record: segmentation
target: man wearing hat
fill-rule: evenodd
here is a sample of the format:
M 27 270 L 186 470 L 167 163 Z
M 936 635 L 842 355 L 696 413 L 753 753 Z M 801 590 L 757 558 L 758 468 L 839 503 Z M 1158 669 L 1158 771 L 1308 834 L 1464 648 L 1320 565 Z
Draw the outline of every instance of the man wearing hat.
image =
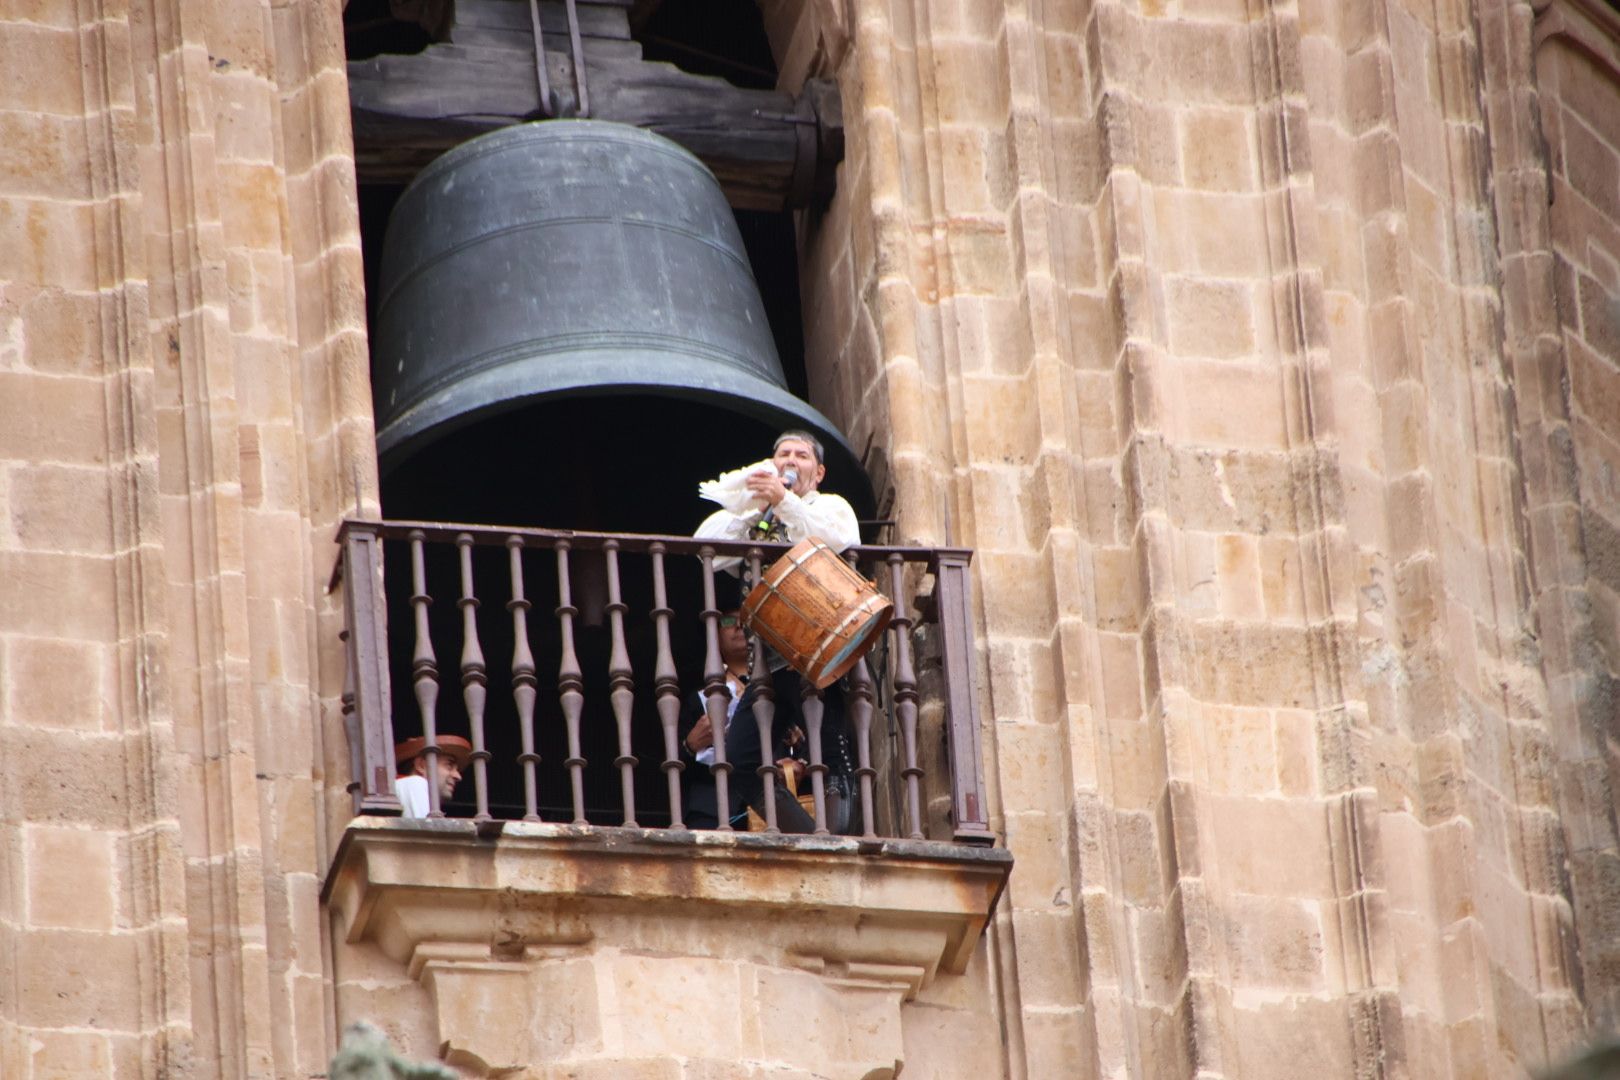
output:
M 394 790 L 402 805 L 402 816 L 409 818 L 428 818 L 432 806 L 428 775 L 430 758 L 425 736 L 417 736 L 396 745 L 395 751 L 398 774 L 394 783 Z M 454 735 L 438 735 L 437 740 L 437 784 L 440 808 L 451 798 L 472 752 L 469 741 Z

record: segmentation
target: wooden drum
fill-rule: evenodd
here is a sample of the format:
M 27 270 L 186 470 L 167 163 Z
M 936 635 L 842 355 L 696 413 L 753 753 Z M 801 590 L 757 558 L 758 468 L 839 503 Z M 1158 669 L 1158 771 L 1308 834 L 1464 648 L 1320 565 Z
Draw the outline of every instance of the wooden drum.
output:
M 741 608 L 743 625 L 760 637 L 819 689 L 837 680 L 876 643 L 893 615 L 893 603 L 816 536 L 800 542 L 762 573 L 763 580 L 745 598 Z

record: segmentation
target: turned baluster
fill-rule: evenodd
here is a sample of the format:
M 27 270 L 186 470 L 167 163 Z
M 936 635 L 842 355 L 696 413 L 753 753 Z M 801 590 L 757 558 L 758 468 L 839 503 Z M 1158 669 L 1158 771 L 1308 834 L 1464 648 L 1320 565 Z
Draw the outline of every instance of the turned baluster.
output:
M 827 822 L 825 777 L 829 769 L 823 758 L 822 734 L 824 710 L 823 692 L 808 678 L 802 678 L 801 683 L 801 710 L 804 718 L 809 760 L 808 770 L 811 781 L 814 805 L 815 833 L 826 834 L 830 831 Z
M 560 539 L 556 543 L 559 601 L 556 611 L 560 626 L 562 647 L 558 681 L 559 700 L 565 718 L 569 755 L 564 764 L 569 769 L 574 825 L 587 825 L 584 809 L 583 772 L 586 763 L 580 752 L 580 721 L 584 699 L 582 675 L 575 651 L 573 621 L 578 612 L 572 605 L 568 555 L 570 542 Z
M 856 740 L 857 762 L 856 772 L 863 825 L 862 836 L 869 839 L 876 838 L 875 792 L 874 788 L 876 769 L 872 766 L 871 743 L 871 731 L 874 708 L 874 684 L 867 661 L 863 656 L 850 670 L 850 695 L 849 714 Z
M 850 670 L 848 715 L 856 742 L 857 777 L 860 810 L 863 824 L 863 838 L 876 839 L 875 788 L 876 769 L 872 766 L 871 741 L 871 728 L 875 701 L 874 684 L 869 665 L 863 655 Z M 851 566 L 856 566 L 856 555 L 852 552 L 844 556 Z
M 757 770 L 762 782 L 762 799 L 767 833 L 779 833 L 775 797 L 775 786 L 781 771 L 775 763 L 773 733 L 775 706 L 773 682 L 765 658 L 766 646 L 758 635 L 754 635 L 751 652 L 751 684 L 755 687 L 753 709 L 759 736 L 761 763 Z M 761 581 L 762 549 L 750 548 L 748 553 L 749 581 Z
M 537 670 L 528 640 L 527 617 L 531 604 L 526 600 L 521 556 L 523 541 L 520 536 L 512 535 L 507 540 L 512 599 L 506 605 L 512 616 L 514 636 L 512 667 L 513 696 L 519 719 L 521 750 L 518 759 L 523 771 L 525 802 L 524 821 L 538 821 L 536 768 L 540 758 L 535 751 L 534 732 L 534 714 L 537 696 Z
M 910 630 L 913 620 L 908 616 L 904 596 L 904 569 L 902 556 L 895 552 L 888 559 L 894 614 L 891 624 L 894 633 L 895 659 L 893 680 L 895 714 L 901 729 L 903 748 L 903 767 L 901 772 L 904 779 L 910 839 L 923 839 L 920 788 L 921 769 L 917 766 L 917 699 L 916 678 L 912 660 Z
M 680 760 L 677 741 L 680 707 L 680 690 L 670 643 L 670 621 L 673 613 L 667 603 L 664 561 L 665 544 L 654 541 L 649 547 L 652 559 L 654 606 L 651 616 L 655 626 L 656 642 L 655 677 L 655 701 L 664 735 L 665 758 L 661 766 L 666 775 L 672 829 L 684 829 L 681 793 L 681 776 L 685 763 Z
M 474 541 L 470 534 L 460 533 L 456 540 L 459 551 L 461 590 L 458 606 L 462 615 L 463 647 L 461 657 L 461 675 L 464 701 L 469 721 L 472 749 L 470 756 L 473 772 L 476 808 L 475 820 L 490 819 L 487 785 L 487 763 L 490 756 L 485 746 L 484 716 L 487 693 L 487 670 L 478 635 L 476 615 L 480 603 L 474 594 L 471 554 Z
M 426 592 L 424 560 L 424 532 L 413 529 L 409 534 L 411 556 L 413 592 L 410 599 L 413 610 L 415 638 L 412 667 L 413 687 L 422 721 L 427 767 L 426 773 L 431 818 L 443 817 L 439 784 L 436 718 L 436 706 L 439 688 L 436 658 L 429 630 L 428 609 L 432 601 Z
M 609 665 L 609 701 L 616 720 L 619 754 L 614 763 L 620 769 L 624 827 L 636 827 L 634 785 L 634 772 L 639 760 L 632 754 L 631 725 L 633 698 L 633 676 L 624 634 L 624 615 L 627 609 L 622 599 L 618 558 L 619 540 L 604 541 L 609 601 L 606 607 L 610 626 L 611 647 Z
M 713 735 L 713 762 L 711 766 L 716 786 L 718 829 L 724 831 L 733 830 L 729 818 L 729 776 L 733 767 L 726 759 L 725 740 L 730 697 L 721 660 L 718 641 L 718 618 L 713 564 L 714 550 L 705 545 L 700 550 L 704 599 L 704 609 L 700 616 L 704 624 L 706 649 L 704 675 L 704 700 Z

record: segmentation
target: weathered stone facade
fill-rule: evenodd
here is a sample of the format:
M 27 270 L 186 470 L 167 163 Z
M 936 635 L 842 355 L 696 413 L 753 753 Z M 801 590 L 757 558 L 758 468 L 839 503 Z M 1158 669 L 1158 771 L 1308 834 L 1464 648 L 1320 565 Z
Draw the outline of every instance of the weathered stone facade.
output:
M 638 893 L 638 919 L 604 902 L 507 937 L 411 923 L 405 902 L 369 922 L 320 893 L 349 821 L 337 601 L 325 591 L 339 518 L 378 511 L 357 212 L 338 0 L 22 0 L 0 6 L 0 965 L 0 1077 L 316 1076 L 349 1019 L 375 1019 L 415 1054 L 539 1077 L 1069 1077 L 1518 1076 L 1620 1022 L 1620 849 L 1614 792 L 1620 712 L 1620 12 L 1602 0 L 1297 0 L 761 0 L 785 88 L 817 75 L 839 80 L 848 150 L 832 205 L 799 220 L 812 400 L 866 447 L 907 540 L 973 547 L 991 819 L 1018 863 L 987 932 L 965 953 L 928 918 L 972 923 L 986 896 L 953 893 L 951 915 L 922 905 L 933 870 L 865 872 L 853 846 L 824 852 L 844 868 L 813 898 L 759 876 L 757 906 L 791 919 L 842 911 L 812 948 L 765 920 L 696 915 L 673 886 Z M 693 894 L 746 907 L 725 871 Z M 505 857 L 558 842 L 542 829 L 503 840 Z M 652 1038 L 634 994 L 670 1009 Z M 890 913 L 866 939 L 852 929 L 862 908 Z M 819 1043 L 782 1039 L 812 1013 Z

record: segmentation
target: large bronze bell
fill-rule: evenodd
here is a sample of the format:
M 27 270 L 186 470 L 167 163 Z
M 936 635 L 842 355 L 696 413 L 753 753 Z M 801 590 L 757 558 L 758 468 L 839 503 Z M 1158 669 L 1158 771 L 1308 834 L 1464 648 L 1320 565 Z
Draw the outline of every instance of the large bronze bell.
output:
M 542 403 L 610 397 L 627 402 L 625 417 L 645 416 L 647 399 L 696 403 L 749 422 L 750 432 L 722 460 L 732 467 L 769 454 L 758 432 L 802 427 L 820 435 L 828 452 L 829 484 L 867 514 L 873 508 L 870 485 L 853 451 L 831 421 L 789 391 L 736 222 L 715 178 L 698 159 L 669 140 L 641 129 L 598 121 L 556 121 L 513 126 L 472 140 L 439 157 L 403 192 L 392 214 L 382 258 L 373 340 L 378 447 L 385 474 L 454 433 Z M 698 510 L 687 486 L 681 497 Z

